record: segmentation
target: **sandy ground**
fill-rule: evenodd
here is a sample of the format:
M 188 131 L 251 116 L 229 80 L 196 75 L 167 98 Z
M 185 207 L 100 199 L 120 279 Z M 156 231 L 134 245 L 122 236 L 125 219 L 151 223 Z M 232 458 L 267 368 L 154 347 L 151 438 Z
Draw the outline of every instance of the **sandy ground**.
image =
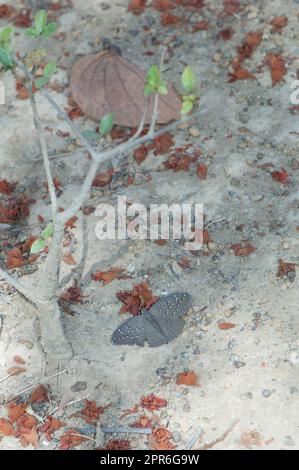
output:
M 193 125 L 193 131 L 179 129 L 174 135 L 177 146 L 189 143 L 202 151 L 201 159 L 208 167 L 207 180 L 201 181 L 193 168 L 188 172 L 161 171 L 161 163 L 168 157 L 151 155 L 139 166 L 126 156 L 112 162 L 116 172 L 108 188 L 93 191 L 89 204 L 95 207 L 100 201 L 116 204 L 117 196 L 124 195 L 130 201 L 144 203 L 203 203 L 207 223 L 216 221 L 209 226 L 209 233 L 214 243 L 197 253 L 185 253 L 181 244 L 171 241 L 162 247 L 150 241 L 98 241 L 95 236 L 96 215 L 92 214 L 87 218 L 89 247 L 83 284 L 86 303 L 75 307 L 76 315 L 64 317 L 67 336 L 74 348 L 75 356 L 69 363 L 60 365 L 69 372 L 49 381 L 55 402 L 75 400 L 88 394 L 102 406 L 112 404 L 100 419 L 102 424 L 128 424 L 137 417 L 132 414 L 120 421 L 123 411 L 134 406 L 142 396 L 152 393 L 168 400 L 168 406 L 157 412 L 159 423 L 173 432 L 177 448 L 184 448 L 200 426 L 204 432 L 195 448 L 218 439 L 213 449 L 299 449 L 299 380 L 298 376 L 299 356 L 298 277 L 277 279 L 278 258 L 298 264 L 298 184 L 299 162 L 298 118 L 290 110 L 290 86 L 298 71 L 298 3 L 292 0 L 244 2 L 241 12 L 232 16 L 218 17 L 223 8 L 221 0 L 207 1 L 202 13 L 193 16 L 192 22 L 206 20 L 212 25 L 211 30 L 188 33 L 185 27 L 160 28 L 160 13 L 148 8 L 140 17 L 127 13 L 127 1 L 74 0 L 74 8 L 62 10 L 59 20 L 66 37 L 53 49 L 63 67 L 55 79 L 64 88 L 62 93 L 52 92 L 59 103 L 65 104 L 69 90 L 67 84 L 71 65 L 79 55 L 100 51 L 105 37 L 123 50 L 123 56 L 145 68 L 156 59 L 143 53 L 150 50 L 158 53 L 158 46 L 151 44 L 154 36 L 173 46 L 166 75 L 177 84 L 185 62 L 192 66 L 200 82 L 200 105 L 206 110 L 201 119 Z M 185 290 L 192 294 L 193 308 L 183 334 L 170 344 L 159 348 L 117 347 L 110 344 L 111 333 L 121 321 L 119 314 L 120 304 L 115 294 L 146 280 L 156 296 Z M 35 160 L 39 152 L 28 101 L 17 99 L 14 82 L 7 71 L 0 76 L 6 85 L 6 104 L 0 107 L 1 144 L 0 149 L 1 179 L 16 181 L 37 200 L 25 225 L 13 229 L 19 236 L 38 232 L 37 214 L 50 217 L 50 206 L 41 198 L 44 175 L 41 163 Z M 37 344 L 34 327 L 34 313 L 1 282 L 0 311 L 3 321 L 0 340 L 1 379 L 13 364 L 12 358 L 18 354 L 26 360 L 26 373 L 0 383 L 1 400 L 4 404 L 25 388 L 58 371 L 57 365 L 43 363 Z M 54 174 L 59 175 L 63 189 L 59 203 L 64 208 L 77 190 L 87 168 L 87 160 L 83 151 L 53 162 Z M 257 78 L 228 84 L 229 63 L 247 31 L 263 30 L 263 41 L 245 65 Z M 68 129 L 39 96 L 38 104 L 44 122 L 49 149 L 57 152 L 77 148 L 73 138 L 61 139 L 55 131 Z M 289 69 L 283 81 L 273 87 L 268 68 L 260 65 L 269 51 L 282 53 Z M 91 281 L 88 273 L 96 269 L 107 270 L 112 266 L 124 267 L 132 279 L 116 280 L 103 287 Z M 176 386 L 177 373 L 190 370 L 199 376 L 199 387 Z M 261 165 L 268 163 L 278 170 L 282 167 L 291 175 L 288 185 L 279 184 Z M 236 257 L 230 245 L 247 239 L 257 250 L 249 256 Z M 72 233 L 73 256 L 79 261 L 82 245 L 82 228 L 80 219 Z M 270 20 L 277 15 L 286 15 L 290 21 L 281 34 L 271 34 Z M 229 26 L 236 32 L 230 41 L 216 40 L 217 32 Z M 6 437 L 0 441 L 0 449 L 20 448 L 16 438 Z M 130 437 L 132 448 L 147 448 L 146 437 Z M 29 286 L 40 282 L 36 271 L 21 278 Z M 81 118 L 75 121 L 84 129 L 94 129 L 91 120 Z M 191 267 L 184 270 L 177 264 L 183 255 L 191 260 Z M 15 36 L 15 45 L 22 53 L 29 42 Z M 41 439 L 40 448 L 57 448 L 55 438 L 50 444 Z M 235 324 L 233 329 L 221 330 L 218 323 L 223 321 Z M 126 186 L 122 183 L 131 174 L 136 183 Z M 0 232 L 1 238 L 10 237 L 8 229 Z M 98 443 L 104 438 L 99 431 L 95 436 Z M 84 443 L 79 448 L 90 448 L 94 443 Z M 63 264 L 63 274 L 68 274 L 69 267 Z M 144 32 L 143 25 L 150 25 L 150 32 Z M 73 385 L 84 381 L 83 387 Z

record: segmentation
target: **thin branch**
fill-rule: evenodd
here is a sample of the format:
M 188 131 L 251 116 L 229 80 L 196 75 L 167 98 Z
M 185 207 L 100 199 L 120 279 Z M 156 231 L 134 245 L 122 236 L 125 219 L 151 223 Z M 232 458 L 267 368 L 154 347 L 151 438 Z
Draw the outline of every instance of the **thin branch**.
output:
M 75 214 L 80 208 L 88 196 L 93 182 L 97 173 L 99 162 L 95 160 L 92 160 L 90 166 L 89 170 L 82 185 L 78 195 L 74 198 L 73 202 L 67 210 L 58 214 L 57 218 L 57 222 L 63 223 L 63 224 L 67 222 L 70 218 L 72 218 Z
M 159 94 L 157 91 L 154 95 L 153 111 L 150 125 L 149 132 L 148 132 L 151 137 L 154 132 L 155 128 L 158 119 L 159 111 Z M 160 67 L 159 68 L 161 74 L 162 72 L 162 67 L 163 67 L 166 48 L 165 46 L 162 46 L 161 51 Z
M 46 382 L 51 379 L 56 377 L 60 375 L 68 372 L 69 371 L 65 369 L 65 370 L 59 372 L 45 378 L 39 382 L 34 384 L 30 386 L 25 389 L 22 390 L 15 395 L 18 396 L 23 394 L 27 392 L 33 388 L 38 385 L 40 385 Z
M 142 434 L 151 434 L 153 430 L 151 429 L 153 428 L 138 428 L 124 427 L 120 426 L 114 427 L 101 426 L 102 431 L 105 433 L 113 434 L 116 433 L 123 433 Z
M 144 112 L 140 123 L 138 128 L 136 132 L 128 141 L 129 142 L 133 141 L 138 138 L 141 134 L 144 128 L 146 118 L 148 110 L 148 100 L 146 103 Z
M 87 139 L 83 136 L 79 130 L 73 123 L 66 112 L 61 108 L 47 91 L 45 88 L 41 88 L 39 91 L 50 103 L 57 112 L 62 119 L 67 123 L 73 132 L 82 143 L 94 159 L 97 153 L 90 145 Z M 13 60 L 17 65 L 23 72 L 28 80 L 32 83 L 34 83 L 35 79 L 33 75 L 21 61 L 13 54 Z
M 53 222 L 54 224 L 56 219 L 57 213 L 57 203 L 56 192 L 51 170 L 47 147 L 43 133 L 40 120 L 37 109 L 34 96 L 32 92 L 30 85 L 28 89 L 30 101 L 34 117 L 34 120 L 38 135 L 43 161 L 46 174 L 49 192 L 51 201 L 52 209 L 52 216 Z
M 37 298 L 33 292 L 32 294 L 32 289 L 27 287 L 12 276 L 9 274 L 4 270 L 0 268 L 0 277 L 8 283 L 31 303 L 35 304 L 36 306 L 40 301 L 41 300 Z

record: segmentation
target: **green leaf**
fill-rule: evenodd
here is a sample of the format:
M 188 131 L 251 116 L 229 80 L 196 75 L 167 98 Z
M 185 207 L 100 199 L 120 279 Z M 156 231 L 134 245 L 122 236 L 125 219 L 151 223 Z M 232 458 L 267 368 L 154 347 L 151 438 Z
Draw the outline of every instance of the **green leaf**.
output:
M 10 40 L 10 36 L 13 30 L 13 28 L 8 26 L 9 27 L 5 27 L 0 33 L 0 43 L 6 46 L 8 45 Z
M 53 75 L 56 70 L 56 65 L 55 61 L 49 61 L 45 67 L 43 72 L 43 76 L 47 78 L 49 78 Z
M 45 27 L 43 31 L 42 36 L 47 37 L 51 36 L 58 28 L 58 24 L 53 22 L 49 22 Z
M 35 29 L 39 35 L 42 34 L 46 26 L 47 22 L 47 12 L 44 10 L 39 10 L 36 14 L 34 23 Z
M 83 131 L 82 134 L 86 139 L 91 140 L 99 139 L 100 137 L 99 133 L 92 131 L 86 130 L 88 131 Z
M 49 78 L 45 77 L 40 77 L 36 79 L 35 82 L 36 87 L 39 89 L 46 85 L 49 81 Z
M 161 74 L 159 69 L 156 65 L 152 65 L 150 68 L 148 73 L 147 76 L 148 83 L 154 87 L 158 87 L 160 85 L 161 81 Z
M 100 126 L 100 131 L 102 135 L 107 135 L 111 130 L 113 126 L 114 122 L 114 114 L 115 113 L 111 112 L 107 114 L 101 119 Z
M 163 82 L 163 83 L 159 85 L 157 90 L 160 95 L 167 95 L 168 91 L 167 90 L 167 86 L 165 82 Z
M 193 101 L 189 100 L 185 100 L 184 102 L 183 100 L 181 111 L 182 114 L 188 114 L 193 108 L 193 103 L 194 105 Z
M 40 34 L 36 31 L 37 30 L 33 28 L 29 28 L 25 30 L 25 34 L 30 37 L 38 37 L 39 35 Z
M 53 226 L 54 225 L 50 224 L 42 231 L 41 235 L 41 239 L 46 240 L 51 237 L 52 237 L 54 232 Z
M 13 60 L 9 51 L 9 50 L 4 47 L 0 47 L 0 63 L 6 68 L 10 68 L 14 66 Z
M 153 86 L 149 84 L 147 84 L 144 89 L 144 96 L 148 96 L 152 94 L 152 92 L 153 94 L 155 90 Z
M 182 85 L 183 87 L 187 92 L 187 93 L 191 93 L 195 89 L 196 85 L 196 78 L 194 73 L 190 67 L 186 67 L 183 72 L 181 78 Z
M 32 244 L 31 248 L 30 253 L 33 254 L 39 253 L 43 251 L 46 245 L 44 240 L 42 239 L 38 239 Z

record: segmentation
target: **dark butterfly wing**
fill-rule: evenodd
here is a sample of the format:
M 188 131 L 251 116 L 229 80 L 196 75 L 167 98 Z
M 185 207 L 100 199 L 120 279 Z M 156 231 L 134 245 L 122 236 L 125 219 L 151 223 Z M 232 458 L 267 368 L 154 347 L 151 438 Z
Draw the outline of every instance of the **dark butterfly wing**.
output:
M 185 322 L 183 318 L 189 308 L 191 297 L 189 293 L 173 293 L 161 299 L 154 304 L 149 311 L 143 310 L 141 315 L 130 318 L 116 329 L 112 336 L 112 340 L 113 344 L 124 345 L 131 345 L 135 344 L 143 347 L 146 340 L 150 347 L 156 347 L 169 342 L 176 338 L 184 329 Z
M 185 323 L 183 318 L 187 312 L 190 305 L 191 297 L 189 293 L 173 293 L 161 299 L 152 306 L 150 310 L 150 314 L 154 319 L 159 328 L 159 330 L 163 332 L 164 338 L 164 343 L 168 343 L 177 337 L 183 331 Z
M 133 345 L 135 344 L 139 346 L 143 346 L 146 339 L 145 324 L 143 315 L 141 315 L 132 317 L 127 320 L 115 330 L 113 334 L 111 339 L 113 344 L 122 345 Z

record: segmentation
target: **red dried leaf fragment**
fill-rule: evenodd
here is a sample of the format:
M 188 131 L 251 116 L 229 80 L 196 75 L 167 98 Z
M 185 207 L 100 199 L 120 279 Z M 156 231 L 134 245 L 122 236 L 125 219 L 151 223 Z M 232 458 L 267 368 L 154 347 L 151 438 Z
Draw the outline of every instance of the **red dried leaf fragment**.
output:
M 7 260 L 6 265 L 8 269 L 12 269 L 23 266 L 24 264 L 24 260 L 23 255 L 20 249 L 16 247 L 7 252 Z
M 97 175 L 94 180 L 92 184 L 93 187 L 103 187 L 110 183 L 111 182 L 114 171 L 113 169 L 108 169 L 108 170 Z
M 20 11 L 19 11 L 15 17 L 14 18 L 13 22 L 14 26 L 20 27 L 23 28 L 28 28 L 31 26 L 32 22 L 30 16 L 30 10 L 28 9 L 24 9 Z
M 234 250 L 234 252 L 235 256 L 248 256 L 254 252 L 256 251 L 256 249 L 253 245 L 248 242 L 244 242 L 246 243 L 239 243 L 231 245 L 231 247 L 230 248 Z
M 110 439 L 107 443 L 105 449 L 108 450 L 131 450 L 131 445 L 129 440 L 123 439 L 116 440 Z
M 117 298 L 124 304 L 119 313 L 123 313 L 127 312 L 133 315 L 138 315 L 142 308 L 149 309 L 158 299 L 158 297 L 154 297 L 147 283 L 143 281 L 143 283 L 135 285 L 131 291 L 121 291 L 116 294 Z
M 150 411 L 154 411 L 159 410 L 167 406 L 167 400 L 158 397 L 153 394 L 151 394 L 141 399 L 141 406 L 146 409 Z
M 61 436 L 60 441 L 60 447 L 59 445 L 60 450 L 69 450 L 67 449 L 73 448 L 79 445 L 83 442 L 87 440 L 88 440 L 87 437 L 80 435 L 79 434 L 75 429 L 70 429 Z
M 278 17 L 274 17 L 271 21 L 271 24 L 273 27 L 271 31 L 272 32 L 276 32 L 281 33 L 283 28 L 288 24 L 288 17 L 284 16 L 276 16 Z
M 45 422 L 38 429 L 39 432 L 45 433 L 47 439 L 49 442 L 52 438 L 52 434 L 56 431 L 60 429 L 62 427 L 66 425 L 67 424 L 57 419 L 52 416 L 48 416 Z
M 239 63 L 241 63 L 248 58 L 251 57 L 254 52 L 261 42 L 262 41 L 263 33 L 259 31 L 255 32 L 250 32 L 246 34 L 245 39 L 245 40 L 242 45 L 237 48 L 238 50 L 238 59 Z
M 1 4 L 0 7 L 0 19 L 7 19 L 11 18 L 15 11 L 14 7 L 11 6 L 7 4 Z
M 10 436 L 14 435 L 14 430 L 13 426 L 10 421 L 4 418 L 0 418 L 0 437 L 4 435 L 5 436 Z
M 192 371 L 188 371 L 190 372 L 182 372 L 177 375 L 177 377 L 176 384 L 181 385 L 194 386 L 198 386 L 198 378 L 196 374 Z
M 238 11 L 240 7 L 240 1 L 238 0 L 223 0 L 224 13 L 227 15 L 233 15 L 238 12 Z
M 228 83 L 233 83 L 239 80 L 256 79 L 255 75 L 246 69 L 245 68 L 237 67 L 236 67 L 233 72 L 229 73 L 229 78 Z
M 83 303 L 85 297 L 82 292 L 80 286 L 74 285 L 75 286 L 71 286 L 64 290 L 64 291 L 60 297 L 60 301 L 70 303 Z
M 159 428 L 154 430 L 152 434 L 149 438 L 149 445 L 152 450 L 171 450 L 175 448 L 176 446 L 172 443 L 170 441 L 172 435 L 171 434 L 166 428 L 162 427 Z
M 197 167 L 197 175 L 201 180 L 205 180 L 207 175 L 207 170 L 208 172 L 207 166 L 203 163 L 199 163 Z
M 164 162 L 163 163 L 164 168 L 173 170 L 174 172 L 181 171 L 189 171 L 190 167 L 190 166 L 193 161 L 190 155 L 188 154 L 183 154 L 179 155 L 175 153 L 171 154 L 168 160 Z
M 154 154 L 155 156 L 162 155 L 168 152 L 170 149 L 174 144 L 173 136 L 168 132 L 165 133 L 159 136 L 155 137 L 154 142 L 148 146 L 148 150 L 154 150 Z
M 95 281 L 99 281 L 103 283 L 105 285 L 111 283 L 113 280 L 118 279 L 123 279 L 129 276 L 123 275 L 124 269 L 122 268 L 114 267 L 107 271 L 97 271 L 92 274 L 92 279 Z
M 136 15 L 139 15 L 144 12 L 144 11 L 146 7 L 146 0 L 131 0 L 128 7 L 128 11 L 131 12 Z
M 282 278 L 290 273 L 296 273 L 296 264 L 294 263 L 284 262 L 281 258 L 278 260 L 278 264 L 277 277 Z
M 100 417 L 104 412 L 105 411 L 105 407 L 98 407 L 95 401 L 91 400 L 91 401 L 86 399 L 84 407 L 82 411 L 82 415 L 84 416 L 85 420 L 88 424 L 94 424 L 98 421 Z
M 163 11 L 171 9 L 175 7 L 175 5 L 173 1 L 171 0 L 154 0 L 153 5 L 152 5 L 155 10 L 159 11 Z
M 148 149 L 146 145 L 142 144 L 140 147 L 135 150 L 133 154 L 134 158 L 138 164 L 140 164 L 144 161 L 148 154 Z
M 8 195 L 11 195 L 13 191 L 15 185 L 10 183 L 5 180 L 0 180 L 0 193 Z
M 217 39 L 225 40 L 230 40 L 232 37 L 234 33 L 233 29 L 230 27 L 228 27 L 218 32 L 217 37 Z
M 290 177 L 288 173 L 283 168 L 279 171 L 273 171 L 271 174 L 272 178 L 276 181 L 282 184 L 286 184 L 290 181 Z
M 203 31 L 207 30 L 211 28 L 211 25 L 206 21 L 200 21 L 193 25 L 192 32 L 194 33 L 198 31 Z
M 70 228 L 71 229 L 76 228 L 75 222 L 76 223 L 78 219 L 78 217 L 76 216 L 74 216 L 66 222 L 65 226 L 66 228 Z
M 12 402 L 8 404 L 8 416 L 11 423 L 13 423 L 19 419 L 26 411 L 28 403 L 27 402 L 15 403 L 17 402 Z
M 164 27 L 172 26 L 176 26 L 182 23 L 183 19 L 179 17 L 168 11 L 164 13 L 161 18 L 161 25 Z
M 25 370 L 27 369 L 16 366 L 13 366 L 15 367 L 12 367 L 7 370 L 7 374 L 11 375 L 12 376 L 16 376 L 21 374 L 27 371 Z
M 143 415 L 141 415 L 137 421 L 133 422 L 130 426 L 130 427 L 137 428 L 151 428 L 152 426 L 152 422 L 147 416 Z
M 224 330 L 228 330 L 234 328 L 236 325 L 232 323 L 226 322 L 219 322 L 218 325 L 219 329 Z
M 281 81 L 286 74 L 287 70 L 284 59 L 281 55 L 269 52 L 266 56 L 265 60 L 270 70 L 272 81 L 272 86 L 274 86 Z
M 16 362 L 16 363 L 24 365 L 25 364 L 25 360 L 21 357 L 17 355 L 16 354 L 13 358 L 14 362 Z
M 47 388 L 46 389 L 45 385 L 41 384 L 42 385 L 38 385 L 32 392 L 29 399 L 29 403 L 39 403 L 46 402 L 49 400 Z

